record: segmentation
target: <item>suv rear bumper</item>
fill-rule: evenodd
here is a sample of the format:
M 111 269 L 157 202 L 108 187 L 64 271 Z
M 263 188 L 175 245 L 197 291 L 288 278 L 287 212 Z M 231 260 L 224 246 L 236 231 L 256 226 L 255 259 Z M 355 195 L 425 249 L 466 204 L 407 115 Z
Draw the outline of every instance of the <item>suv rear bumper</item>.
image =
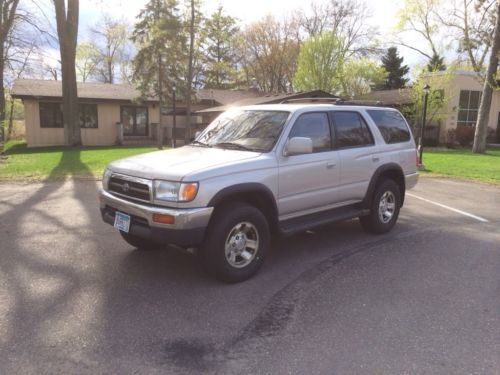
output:
M 130 215 L 131 221 L 129 233 L 161 244 L 173 244 L 181 246 L 190 246 L 199 245 L 203 240 L 213 209 L 213 207 L 194 208 L 186 209 L 167 208 L 136 203 L 115 196 L 101 189 L 99 193 L 101 214 L 103 221 L 114 226 L 115 214 L 116 210 Z M 153 214 L 171 215 L 175 218 L 173 224 L 164 224 L 153 221 Z
M 417 184 L 419 176 L 417 172 L 405 175 L 405 189 L 407 190 L 411 189 Z

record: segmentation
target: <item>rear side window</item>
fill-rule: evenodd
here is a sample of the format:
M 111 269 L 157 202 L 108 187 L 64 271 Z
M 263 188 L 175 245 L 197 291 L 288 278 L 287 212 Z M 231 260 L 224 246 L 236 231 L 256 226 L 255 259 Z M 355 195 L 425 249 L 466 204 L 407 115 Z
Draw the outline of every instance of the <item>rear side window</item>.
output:
M 411 139 L 410 132 L 406 123 L 401 114 L 395 111 L 381 110 L 368 110 L 367 112 L 373 120 L 380 131 L 383 138 L 387 144 L 405 142 Z
M 374 144 L 372 135 L 367 125 L 358 112 L 339 111 L 333 112 L 335 130 L 337 142 L 339 148 L 360 147 Z
M 327 113 L 317 112 L 319 113 L 307 113 L 302 115 L 296 120 L 290 133 L 288 138 L 297 137 L 304 137 L 311 138 L 313 143 L 313 152 L 318 152 L 331 150 L 331 138 L 329 122 Z

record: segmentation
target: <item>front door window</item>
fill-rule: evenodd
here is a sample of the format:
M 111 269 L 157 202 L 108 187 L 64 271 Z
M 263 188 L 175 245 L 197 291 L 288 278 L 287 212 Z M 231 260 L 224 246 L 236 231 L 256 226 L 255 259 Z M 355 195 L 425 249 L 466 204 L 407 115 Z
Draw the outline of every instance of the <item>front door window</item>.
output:
M 148 111 L 147 107 L 125 106 L 121 106 L 121 119 L 124 129 L 124 136 L 148 136 Z

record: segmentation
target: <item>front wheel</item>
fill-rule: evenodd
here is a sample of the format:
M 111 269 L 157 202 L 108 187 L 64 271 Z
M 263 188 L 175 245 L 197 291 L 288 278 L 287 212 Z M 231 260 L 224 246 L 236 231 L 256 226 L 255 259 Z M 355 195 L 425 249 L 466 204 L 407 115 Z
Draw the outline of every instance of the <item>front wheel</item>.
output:
M 375 191 L 369 216 L 360 217 L 360 222 L 364 230 L 371 233 L 380 234 L 387 233 L 392 229 L 396 222 L 399 214 L 401 203 L 401 193 L 398 184 L 393 180 L 387 179 L 389 180 L 383 180 L 377 187 Z
M 205 266 L 209 272 L 215 275 L 219 280 L 231 283 L 241 282 L 253 276 L 261 266 L 269 247 L 270 234 L 267 220 L 260 210 L 247 204 L 241 203 L 233 203 L 217 210 L 207 232 L 207 236 L 201 249 L 201 254 Z

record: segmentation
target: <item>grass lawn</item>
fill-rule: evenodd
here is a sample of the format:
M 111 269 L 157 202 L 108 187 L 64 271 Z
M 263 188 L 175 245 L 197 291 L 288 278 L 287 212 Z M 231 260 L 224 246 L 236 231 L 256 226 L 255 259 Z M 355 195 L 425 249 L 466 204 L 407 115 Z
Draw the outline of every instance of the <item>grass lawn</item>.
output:
M 423 162 L 426 168 L 426 173 L 449 176 L 473 179 L 489 183 L 500 184 L 500 149 L 489 149 L 486 154 L 473 154 L 469 149 L 465 150 L 438 149 L 427 148 L 429 149 L 424 149 Z
M 111 161 L 125 157 L 156 150 L 156 147 L 148 146 L 134 146 L 130 147 L 120 146 L 67 148 L 61 147 L 27 148 L 25 142 L 17 141 L 10 141 L 5 146 L 5 154 L 6 160 L 0 163 L 0 180 L 34 181 L 35 180 L 71 178 L 89 179 L 100 178 L 106 165 Z

